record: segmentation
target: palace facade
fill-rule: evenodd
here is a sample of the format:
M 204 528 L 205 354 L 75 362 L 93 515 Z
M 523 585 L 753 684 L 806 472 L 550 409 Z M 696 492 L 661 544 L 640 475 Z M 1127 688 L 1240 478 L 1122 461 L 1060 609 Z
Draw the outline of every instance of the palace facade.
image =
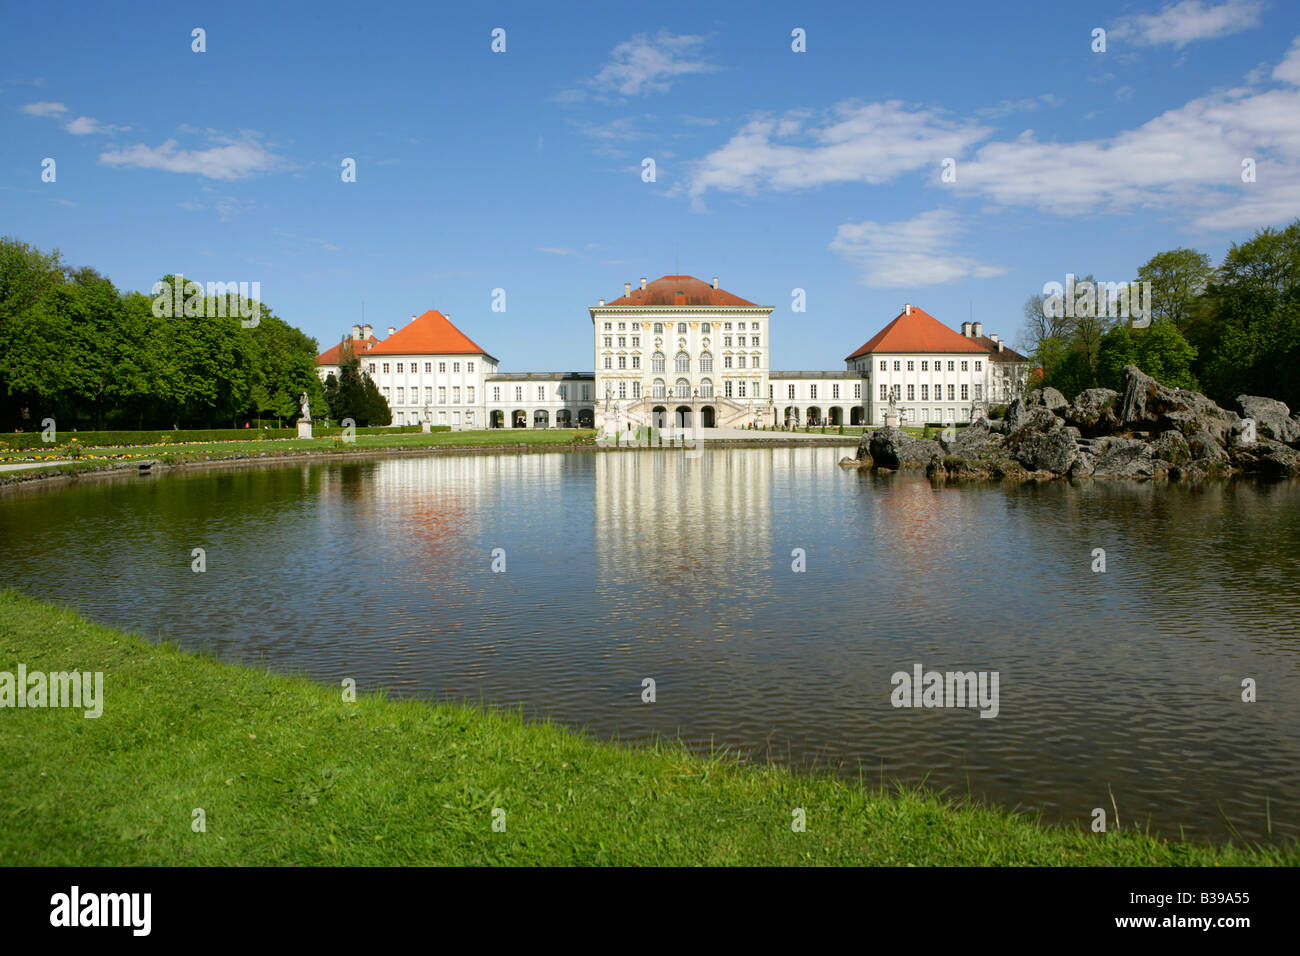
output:
M 594 372 L 500 372 L 498 359 L 475 343 L 439 311 L 429 310 L 380 340 L 369 326 L 353 326 L 350 336 L 316 358 L 321 380 L 338 371 L 342 353 L 349 348 L 389 403 L 395 425 L 432 424 L 458 429 L 493 427 L 595 427 L 608 432 L 651 426 L 726 428 L 814 423 L 857 425 L 952 423 L 967 421 L 989 405 L 1009 402 L 1028 377 L 1031 363 L 994 334 L 985 337 L 981 323 L 966 322 L 959 333 L 910 303 L 874 336 L 846 357 L 843 371 L 784 371 L 771 369 L 770 335 L 773 306 L 759 305 L 719 288 L 717 276 L 710 283 L 684 274 L 625 284 L 622 296 L 587 308 L 592 322 Z

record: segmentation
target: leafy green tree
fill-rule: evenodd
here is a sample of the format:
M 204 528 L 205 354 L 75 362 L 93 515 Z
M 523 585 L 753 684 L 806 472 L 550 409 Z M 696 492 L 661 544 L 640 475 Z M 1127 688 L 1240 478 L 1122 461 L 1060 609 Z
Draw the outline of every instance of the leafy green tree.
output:
M 1126 322 L 1115 326 L 1103 336 L 1099 350 L 1097 365 L 1097 381 L 1100 386 L 1119 391 L 1122 385 L 1123 370 L 1126 365 L 1138 363 L 1138 354 L 1132 331 Z
M 1214 272 L 1210 257 L 1193 249 L 1180 248 L 1156 254 L 1138 269 L 1138 280 L 1151 283 L 1152 320 L 1169 320 L 1180 332 L 1185 329 L 1195 314 L 1197 300 L 1204 292 Z

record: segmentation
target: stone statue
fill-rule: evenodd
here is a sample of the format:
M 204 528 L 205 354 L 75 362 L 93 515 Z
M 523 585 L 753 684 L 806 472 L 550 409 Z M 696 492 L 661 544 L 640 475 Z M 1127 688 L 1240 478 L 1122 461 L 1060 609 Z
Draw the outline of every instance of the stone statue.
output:
M 308 421 L 311 420 L 310 416 L 308 398 L 307 392 L 303 391 L 300 395 L 299 399 L 300 407 L 301 419 Z

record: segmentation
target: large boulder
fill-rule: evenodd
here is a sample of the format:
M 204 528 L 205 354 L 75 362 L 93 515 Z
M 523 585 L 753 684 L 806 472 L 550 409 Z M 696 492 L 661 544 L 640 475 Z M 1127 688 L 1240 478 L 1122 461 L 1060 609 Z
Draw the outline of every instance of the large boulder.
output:
M 991 424 L 988 420 L 981 417 L 976 419 L 969 425 L 958 430 L 953 438 L 949 439 L 941 435 L 938 441 L 945 454 L 965 456 L 975 455 L 988 446 L 1000 447 L 1004 442 L 1004 437 L 992 429 Z
M 1259 396 L 1239 395 L 1236 399 L 1236 405 L 1242 417 L 1255 420 L 1257 436 L 1292 445 L 1300 443 L 1300 423 L 1292 418 L 1289 407 L 1281 401 Z
M 1180 465 L 1192 461 L 1194 457 L 1188 440 L 1180 431 L 1170 429 L 1160 435 L 1150 446 L 1152 457 L 1172 465 Z
M 1004 418 L 1005 427 L 1008 434 L 1012 433 L 1025 422 L 1028 412 L 1028 407 L 1018 396 L 1008 406 Z
M 1085 435 L 1092 436 L 1108 434 L 1118 428 L 1119 422 L 1116 412 L 1119 401 L 1119 393 L 1111 389 L 1103 388 L 1092 388 L 1081 392 L 1070 405 L 1063 415 L 1067 423 L 1078 428 Z
M 1234 448 L 1231 452 L 1232 461 L 1245 472 L 1282 477 L 1300 478 L 1300 453 L 1279 442 L 1269 439 L 1262 439 L 1253 445 Z
M 1193 461 L 1205 461 L 1211 463 L 1222 463 L 1228 461 L 1228 454 L 1220 443 L 1216 441 L 1212 435 L 1204 431 L 1195 431 L 1186 436 Z
M 1061 475 L 1068 473 L 1078 454 L 1078 430 L 1064 427 L 1064 422 L 1043 406 L 1033 406 L 1027 410 L 1024 422 L 1006 439 L 1006 447 L 1010 454 L 1027 469 L 1033 471 L 1048 471 Z
M 1240 420 L 1236 413 L 1224 410 L 1206 396 L 1189 390 L 1172 388 L 1162 385 L 1132 364 L 1124 368 L 1124 391 L 1118 414 L 1120 427 L 1161 432 L 1174 428 L 1187 435 L 1199 431 L 1206 431 L 1219 442 L 1226 445 L 1233 425 Z
M 1113 477 L 1122 478 L 1153 477 L 1159 474 L 1167 474 L 1168 463 L 1157 459 L 1153 453 L 1153 446 L 1145 441 L 1112 436 L 1095 440 L 1093 450 L 1096 457 L 1092 472 L 1093 477 Z
M 943 450 L 937 441 L 913 438 L 895 427 L 887 426 L 874 431 L 867 439 L 867 452 L 876 467 L 896 469 L 910 467 L 926 467 L 934 456 L 942 456 Z
M 1059 415 L 1063 414 L 1068 407 L 1070 403 L 1060 391 L 1049 386 L 1030 392 L 1027 404 L 1031 407 L 1045 407 L 1054 414 Z

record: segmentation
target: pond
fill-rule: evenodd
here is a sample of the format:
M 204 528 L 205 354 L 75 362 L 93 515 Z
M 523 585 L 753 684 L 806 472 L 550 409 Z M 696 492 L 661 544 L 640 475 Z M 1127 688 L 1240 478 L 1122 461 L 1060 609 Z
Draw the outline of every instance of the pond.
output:
M 1114 483 L 934 486 L 920 477 L 841 469 L 843 448 L 799 448 L 594 453 L 438 456 L 284 465 L 98 481 L 0 494 L 0 573 L 7 584 L 40 599 L 72 605 L 99 621 L 337 685 L 344 677 L 394 696 L 512 706 L 625 743 L 673 735 L 700 749 L 731 747 L 752 757 L 880 781 L 916 783 L 1086 826 L 1100 806 L 1171 837 L 1277 839 L 1300 834 L 1300 483 Z M 900 678 L 928 671 L 997 674 L 997 706 L 898 707 Z M 194 548 L 204 548 L 206 571 L 192 571 Z M 1256 682 L 1256 701 L 1242 701 L 1246 678 Z M 643 701 L 644 679 L 654 680 L 654 702 Z

